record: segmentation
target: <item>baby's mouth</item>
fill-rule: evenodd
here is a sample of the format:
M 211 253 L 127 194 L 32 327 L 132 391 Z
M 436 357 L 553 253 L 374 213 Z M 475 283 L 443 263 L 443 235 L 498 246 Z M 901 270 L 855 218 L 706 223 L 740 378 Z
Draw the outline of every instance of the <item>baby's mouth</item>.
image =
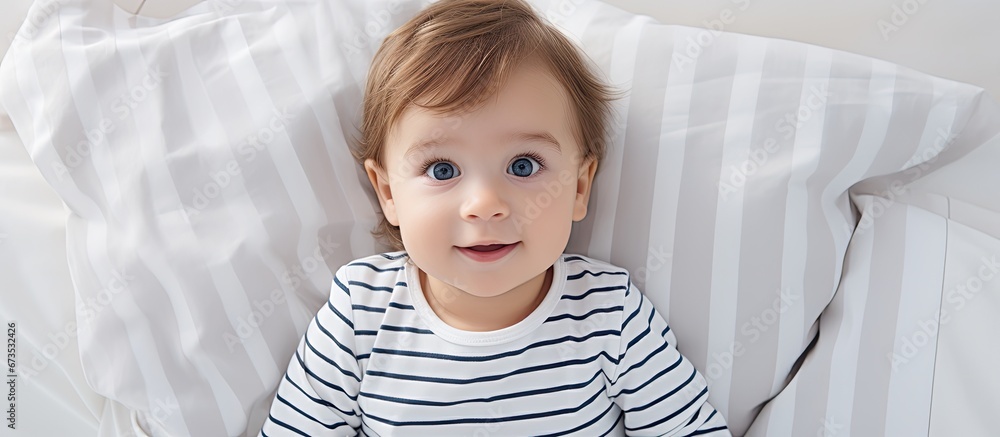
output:
M 465 248 L 471 250 L 478 252 L 491 252 L 499 250 L 510 245 L 508 244 L 490 244 L 488 245 L 479 245 L 467 247 Z
M 511 252 L 515 251 L 517 246 L 521 243 L 520 241 L 513 243 L 494 243 L 487 240 L 488 244 L 478 244 L 470 246 L 461 247 L 457 247 L 458 251 L 471 260 L 477 262 L 489 263 L 497 261 L 507 257 Z

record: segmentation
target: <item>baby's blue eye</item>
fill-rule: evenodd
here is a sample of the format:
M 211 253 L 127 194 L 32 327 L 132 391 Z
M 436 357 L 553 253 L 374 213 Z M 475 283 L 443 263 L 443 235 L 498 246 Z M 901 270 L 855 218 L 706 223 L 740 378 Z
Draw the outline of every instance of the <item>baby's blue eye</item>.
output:
M 446 162 L 437 162 L 427 168 L 426 173 L 428 176 L 436 180 L 447 180 L 456 177 L 459 173 L 457 169 L 453 164 Z
M 520 157 L 511 163 L 508 172 L 516 176 L 523 177 L 527 177 L 536 173 L 540 168 L 540 164 L 533 158 L 525 156 L 526 157 Z

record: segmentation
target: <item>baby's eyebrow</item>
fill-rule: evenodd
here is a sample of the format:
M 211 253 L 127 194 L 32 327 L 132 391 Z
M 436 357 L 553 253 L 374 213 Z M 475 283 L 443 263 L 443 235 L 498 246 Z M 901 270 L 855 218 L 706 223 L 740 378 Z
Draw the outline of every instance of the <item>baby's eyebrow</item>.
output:
M 556 152 L 561 154 L 561 145 L 552 134 L 546 131 L 540 132 L 513 132 L 506 137 L 506 142 L 538 142 L 545 143 L 545 146 L 554 149 Z M 404 158 L 408 158 L 412 155 L 418 155 L 427 150 L 439 147 L 447 144 L 451 142 L 450 137 L 432 138 L 422 139 L 413 143 L 404 154 Z
M 451 141 L 446 137 L 440 137 L 438 138 L 434 138 L 418 140 L 408 148 L 404 155 L 404 159 L 410 159 L 412 155 L 419 157 L 427 150 L 435 148 L 445 144 Z
M 538 142 L 543 143 L 552 148 L 558 153 L 562 154 L 562 147 L 556 137 L 547 132 L 512 132 L 507 138 L 507 143 L 533 143 Z M 404 157 L 423 154 L 427 149 L 432 149 L 446 145 L 452 142 L 452 139 L 444 136 L 438 136 L 434 138 L 426 138 L 415 141 L 406 151 Z
M 541 132 L 513 132 L 508 138 L 508 142 L 542 142 L 547 143 L 546 145 L 552 148 L 557 152 L 561 154 L 561 145 L 552 134 L 546 131 Z

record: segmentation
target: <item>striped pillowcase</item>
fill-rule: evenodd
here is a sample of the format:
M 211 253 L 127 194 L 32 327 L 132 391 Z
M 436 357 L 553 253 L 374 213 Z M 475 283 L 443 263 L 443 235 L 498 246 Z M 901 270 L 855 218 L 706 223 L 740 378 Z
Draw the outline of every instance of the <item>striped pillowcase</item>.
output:
M 91 386 L 171 434 L 255 435 L 298 338 L 328 292 L 333 270 L 348 261 L 385 250 L 368 235 L 377 220 L 377 203 L 365 176 L 348 153 L 346 137 L 356 136 L 364 76 L 381 39 L 427 4 L 423 1 L 205 2 L 165 20 L 129 16 L 106 1 L 67 0 L 42 12 L 33 39 L 12 48 L 0 70 L 0 98 L 37 166 L 70 208 L 67 248 L 76 291 L 81 357 Z M 814 431 L 817 419 L 876 402 L 887 418 L 883 426 L 859 413 L 847 425 L 860 434 L 894 423 L 890 413 L 924 401 L 897 402 L 899 381 L 885 381 L 885 370 L 857 370 L 893 351 L 887 336 L 907 334 L 906 322 L 932 307 L 932 297 L 909 297 L 914 263 L 936 261 L 903 257 L 896 267 L 864 266 L 864 252 L 883 245 L 910 255 L 909 241 L 878 225 L 901 214 L 939 225 L 943 217 L 997 237 L 998 199 L 962 186 L 919 185 L 934 173 L 962 166 L 1000 130 L 996 107 L 981 98 L 983 91 L 868 58 L 792 42 L 659 24 L 592 0 L 536 0 L 536 7 L 580 44 L 613 84 L 632 90 L 617 106 L 619 120 L 593 191 L 591 215 L 575 226 L 568 250 L 623 266 L 669 321 L 684 352 L 711 382 L 711 402 L 728 418 L 734 434 L 798 435 L 792 430 Z M 886 198 L 896 188 L 900 205 L 864 226 L 865 194 Z M 858 382 L 880 381 L 883 395 L 860 402 L 843 374 Z M 896 280 L 898 303 L 857 304 Z M 895 332 L 885 319 L 869 325 L 867 307 L 890 312 L 899 310 Z M 942 197 L 980 206 L 941 213 Z M 910 379 L 929 378 L 923 365 L 909 367 Z
M 877 271 L 893 284 L 851 280 L 862 273 L 845 269 L 844 256 L 860 256 L 855 230 L 873 227 L 872 220 L 886 214 L 886 204 L 907 203 L 964 224 L 1000 237 L 1000 197 L 974 187 L 995 173 L 984 166 L 972 169 L 972 152 L 999 151 L 1000 110 L 980 89 L 930 76 L 874 59 L 799 43 L 661 24 L 601 4 L 585 2 L 572 9 L 555 0 L 547 8 L 549 17 L 572 33 L 614 83 L 632 87 L 631 98 L 618 106 L 626 121 L 595 184 L 592 214 L 576 228 L 569 248 L 631 269 L 636 281 L 676 329 L 680 349 L 709 378 L 712 404 L 725 414 L 735 435 L 831 435 L 848 428 L 856 435 L 881 435 L 884 430 L 920 431 L 893 435 L 926 435 L 927 420 L 902 426 L 901 411 L 930 416 L 930 398 L 902 399 L 888 387 L 887 359 L 918 318 L 931 316 L 926 310 L 940 302 L 941 283 L 934 294 L 921 293 L 921 288 L 935 288 L 934 282 L 913 284 L 927 272 L 911 267 Z M 876 322 L 879 313 L 839 311 L 833 300 L 867 296 L 894 294 L 909 298 L 885 304 L 885 320 L 900 320 L 900 326 Z M 880 243 L 912 258 L 927 249 L 943 260 L 945 247 L 916 249 L 899 238 Z M 911 367 L 904 381 L 926 389 L 933 381 L 933 367 Z M 858 391 L 843 375 L 830 373 L 831 366 L 858 377 Z M 821 354 L 834 346 L 856 350 L 855 355 Z M 940 208 L 949 199 L 981 207 Z M 978 258 L 951 258 L 951 262 L 979 264 Z M 793 378 L 802 359 L 809 374 Z M 767 401 L 780 393 L 779 400 L 757 415 Z M 867 205 L 863 193 L 883 199 Z M 948 168 L 949 178 L 930 178 Z M 720 16 L 740 13 L 735 5 Z M 844 416 L 853 409 L 868 416 Z M 883 390 L 880 396 L 868 397 L 872 390 Z
M 974 413 L 997 408 L 997 376 L 955 361 L 961 356 L 948 353 L 949 348 L 959 349 L 994 341 L 992 332 L 977 333 L 969 339 L 952 338 L 949 345 L 945 333 L 951 323 L 969 317 L 965 305 L 988 304 L 989 298 L 977 298 L 977 294 L 1000 296 L 1000 266 L 997 262 L 1000 240 L 920 207 L 868 195 L 859 195 L 855 199 L 865 212 L 849 246 L 838 291 L 821 317 L 818 341 L 788 385 L 758 415 L 747 435 L 788 436 L 875 435 L 898 436 L 940 435 L 989 435 L 995 426 L 989 417 Z M 967 394 L 958 397 L 948 391 Z

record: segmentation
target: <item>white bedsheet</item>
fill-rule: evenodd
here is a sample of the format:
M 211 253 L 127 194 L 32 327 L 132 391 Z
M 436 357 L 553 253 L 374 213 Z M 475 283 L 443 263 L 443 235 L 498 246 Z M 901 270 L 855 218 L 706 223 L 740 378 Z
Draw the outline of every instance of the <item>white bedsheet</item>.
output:
M 3 294 L 0 307 L 0 320 L 5 324 L 16 321 L 18 374 L 16 393 L 16 430 L 9 430 L 6 419 L 0 435 L 41 436 L 66 435 L 95 435 L 97 428 L 97 417 L 103 409 L 104 399 L 91 391 L 85 383 L 77 349 L 76 337 L 67 333 L 67 324 L 75 323 L 74 298 L 66 257 L 65 234 L 66 209 L 33 164 L 5 115 L 0 115 L 0 286 Z M 9 409 L 9 403 L 4 403 L 5 411 Z
M 74 294 L 66 258 L 65 231 L 67 209 L 38 171 L 13 128 L 7 114 L 0 112 L 0 303 L 0 320 L 5 328 L 10 321 L 17 324 L 16 429 L 8 429 L 7 412 L 0 436 L 144 436 L 129 409 L 94 392 L 87 383 L 80 360 L 75 332 Z M 10 408 L 9 402 L 4 402 L 4 412 Z M 102 426 L 105 432 L 98 434 Z

